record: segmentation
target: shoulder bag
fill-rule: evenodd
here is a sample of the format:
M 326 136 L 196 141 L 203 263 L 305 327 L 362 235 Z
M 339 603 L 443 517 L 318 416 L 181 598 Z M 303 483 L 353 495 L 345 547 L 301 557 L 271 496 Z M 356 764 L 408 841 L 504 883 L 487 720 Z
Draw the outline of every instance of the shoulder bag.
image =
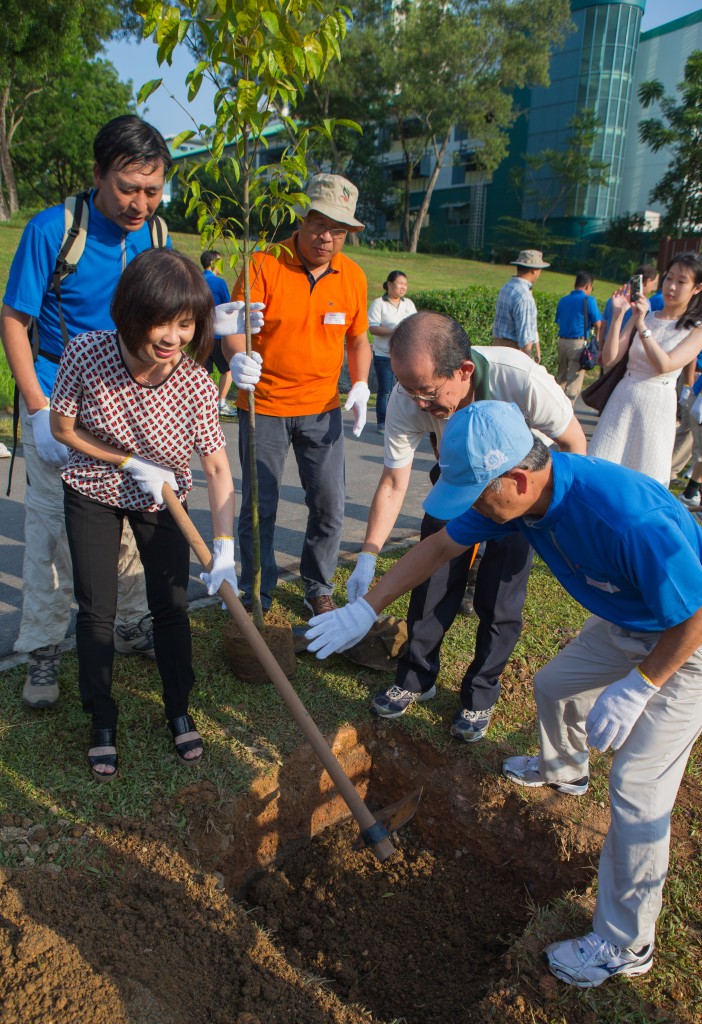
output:
M 606 404 L 617 385 L 623 378 L 626 372 L 628 363 L 628 356 L 632 343 L 637 332 L 633 329 L 627 350 L 622 359 L 606 371 L 596 380 L 581 392 L 582 399 L 585 404 L 599 412 L 603 410 Z

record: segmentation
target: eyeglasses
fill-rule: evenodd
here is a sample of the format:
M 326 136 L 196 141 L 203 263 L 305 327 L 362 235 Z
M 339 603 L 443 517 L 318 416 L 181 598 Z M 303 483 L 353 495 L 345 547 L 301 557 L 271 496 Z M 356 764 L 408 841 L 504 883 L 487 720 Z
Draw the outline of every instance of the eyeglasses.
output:
M 398 383 L 397 388 L 398 394 L 404 395 L 414 401 L 428 404 L 432 404 L 436 402 L 450 378 L 446 378 L 442 384 L 429 393 L 421 393 L 410 391 Z
M 315 237 L 319 237 L 326 234 L 330 234 L 333 240 L 337 241 L 344 238 L 348 234 L 347 229 L 341 228 L 332 228 L 322 225 L 317 222 L 306 220 L 305 223 L 311 235 Z

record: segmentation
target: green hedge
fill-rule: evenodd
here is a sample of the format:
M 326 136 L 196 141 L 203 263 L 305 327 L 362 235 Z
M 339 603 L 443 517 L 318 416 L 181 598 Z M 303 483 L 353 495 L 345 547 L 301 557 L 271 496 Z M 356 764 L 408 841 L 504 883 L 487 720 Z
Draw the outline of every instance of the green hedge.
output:
M 472 344 L 491 345 L 493 324 L 498 289 L 485 286 L 470 286 L 462 289 L 425 291 L 414 294 L 413 299 L 418 309 L 430 309 L 448 314 L 460 322 L 468 334 Z M 551 373 L 555 374 L 557 367 L 557 347 L 558 331 L 554 320 L 557 298 L 538 292 L 534 292 L 538 313 L 538 325 L 541 344 L 542 362 Z

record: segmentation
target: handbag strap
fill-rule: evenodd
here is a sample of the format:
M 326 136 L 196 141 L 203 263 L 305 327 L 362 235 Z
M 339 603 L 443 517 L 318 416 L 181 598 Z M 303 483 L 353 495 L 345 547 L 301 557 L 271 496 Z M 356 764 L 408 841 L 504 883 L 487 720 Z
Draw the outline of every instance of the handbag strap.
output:
M 589 334 L 588 323 L 588 313 L 587 294 L 584 297 L 584 337 L 587 342 Z

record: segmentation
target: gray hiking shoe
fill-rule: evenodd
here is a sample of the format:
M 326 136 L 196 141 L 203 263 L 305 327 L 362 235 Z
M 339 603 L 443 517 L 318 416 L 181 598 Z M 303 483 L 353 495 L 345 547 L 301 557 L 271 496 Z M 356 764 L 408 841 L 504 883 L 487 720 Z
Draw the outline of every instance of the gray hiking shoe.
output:
M 59 654 L 58 645 L 54 644 L 37 649 L 28 655 L 28 668 L 22 694 L 23 704 L 30 708 L 52 708 L 59 700 L 59 689 L 56 672 Z
M 540 787 L 546 785 L 561 793 L 576 796 L 582 796 L 587 792 L 589 781 L 588 775 L 571 782 L 545 783 L 540 772 L 540 759 L 538 755 L 533 756 L 517 755 L 506 759 L 503 763 L 502 772 L 509 780 L 519 785 L 527 787 Z
M 115 629 L 114 638 L 115 652 L 125 656 L 141 654 L 150 658 L 155 658 L 152 621 L 148 613 L 140 621 L 117 626 Z

